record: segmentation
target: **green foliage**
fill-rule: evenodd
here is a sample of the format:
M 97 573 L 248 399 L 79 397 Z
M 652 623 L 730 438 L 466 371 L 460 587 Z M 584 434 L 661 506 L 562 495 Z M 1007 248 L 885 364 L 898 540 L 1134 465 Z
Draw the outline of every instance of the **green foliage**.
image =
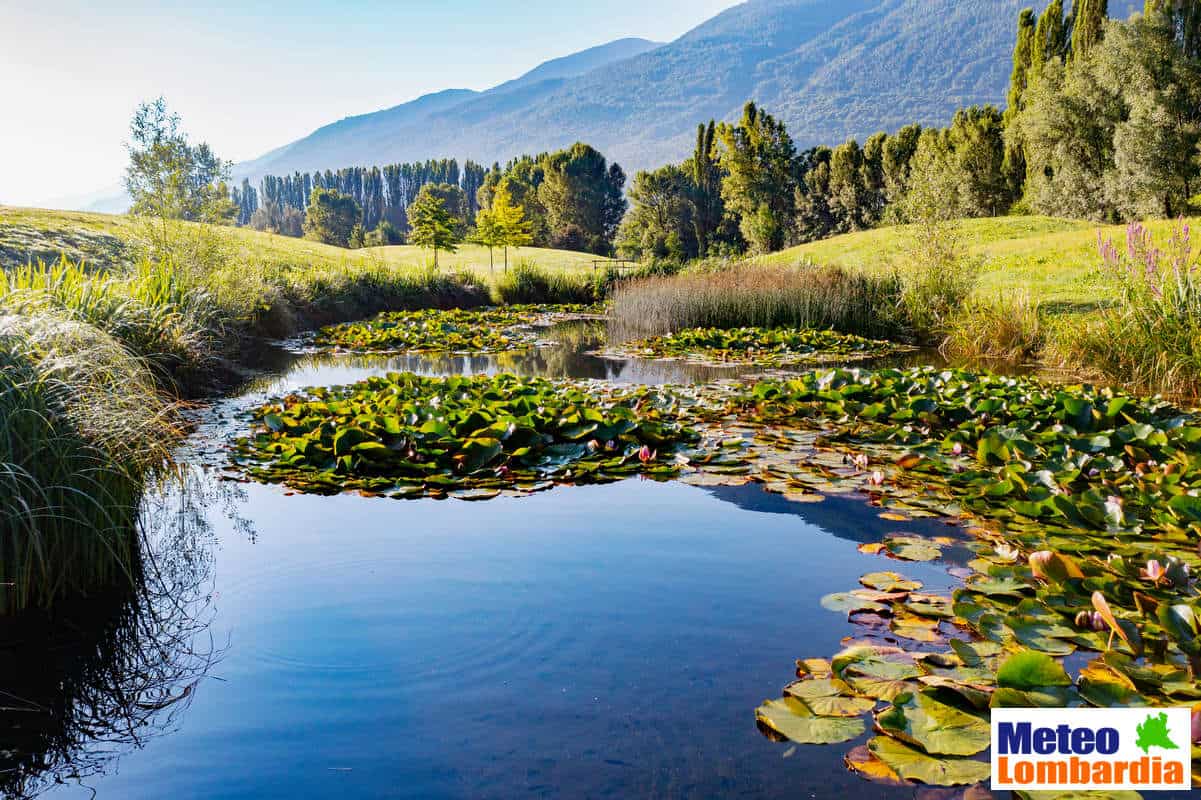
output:
M 360 222 L 362 210 L 352 197 L 340 193 L 335 190 L 318 187 L 313 189 L 305 215 L 304 230 L 306 237 L 315 241 L 340 247 L 351 247 L 351 238 Z M 361 226 L 358 244 L 362 245 Z
M 739 216 L 743 235 L 755 252 L 765 253 L 780 249 L 787 241 L 795 212 L 795 189 L 797 184 L 795 147 L 783 123 L 762 111 L 753 103 L 747 103 L 738 125 L 723 124 L 717 128 L 717 136 L 721 144 L 720 162 L 725 174 L 722 183 L 722 197 L 728 209 Z
M 1028 292 L 1016 292 L 993 299 L 976 297 L 968 300 L 949 322 L 947 336 L 941 348 L 945 354 L 962 358 L 987 358 L 1013 362 L 1023 362 L 1040 357 L 1047 340 L 1047 334 L 1039 302 L 1031 297 Z
M 1135 223 L 1128 228 L 1124 252 L 1109 241 L 1102 242 L 1103 281 L 1115 285 L 1119 301 L 1102 309 L 1091 323 L 1065 334 L 1060 346 L 1068 358 L 1100 371 L 1108 380 L 1143 389 L 1193 397 L 1201 395 L 1201 266 L 1192 250 L 1189 226 L 1181 225 L 1163 248 L 1157 246 L 1149 230 Z
M 428 185 L 422 188 L 414 202 L 408 209 L 408 221 L 411 228 L 410 243 L 433 251 L 433 267 L 437 267 L 439 250 L 454 253 L 462 239 L 458 222 L 452 213 L 447 209 L 444 198 Z
M 801 329 L 769 329 L 744 327 L 735 329 L 693 328 L 662 336 L 630 342 L 610 351 L 625 356 L 644 358 L 684 358 L 695 362 L 729 364 L 749 364 L 766 367 L 835 361 L 842 362 L 893 355 L 904 349 L 891 344 L 827 330 Z
M 132 200 L 131 213 L 153 218 L 215 223 L 230 222 L 237 212 L 228 196 L 229 164 L 218 158 L 206 144 L 192 145 L 182 129 L 180 117 L 170 111 L 163 97 L 138 106 L 131 123 L 128 149 L 130 160 L 124 179 L 125 187 Z
M 677 446 L 696 441 L 698 435 L 675 420 L 672 399 L 646 387 L 622 388 L 503 375 L 465 378 L 425 378 L 409 374 L 392 374 L 346 387 L 312 389 L 259 408 L 255 433 L 238 444 L 239 460 L 247 465 L 250 476 L 308 492 L 331 493 L 353 489 L 402 497 L 450 495 L 473 500 L 493 498 L 502 490 L 542 490 L 557 482 L 604 483 L 639 473 L 667 479 L 678 471 L 671 458 Z
M 588 305 L 600 300 L 604 287 L 598 287 L 587 274 L 545 270 L 528 261 L 521 261 L 511 270 L 506 272 L 494 285 L 493 297 L 496 302 L 510 305 L 579 304 Z
M 516 306 L 467 310 L 457 309 L 443 310 L 427 309 L 382 313 L 370 321 L 348 323 L 322 328 L 315 338 L 315 345 L 374 352 L 415 352 L 446 351 L 479 353 L 507 351 L 531 347 L 539 340 L 532 326 L 546 320 L 562 318 L 566 315 L 580 312 L 585 306 Z

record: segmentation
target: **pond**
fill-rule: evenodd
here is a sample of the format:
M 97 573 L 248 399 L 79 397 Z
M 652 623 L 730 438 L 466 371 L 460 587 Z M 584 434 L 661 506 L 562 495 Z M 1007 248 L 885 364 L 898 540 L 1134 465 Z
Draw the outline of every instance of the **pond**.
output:
M 129 798 L 913 797 L 914 791 L 867 784 L 846 771 L 841 756 L 855 744 L 800 748 L 771 741 L 756 728 L 754 709 L 789 681 L 797 657 L 835 652 L 854 631 L 844 615 L 821 608 L 821 597 L 854 586 L 863 573 L 897 568 L 897 563 L 856 549 L 893 532 L 942 537 L 955 530 L 933 520 L 888 521 L 856 494 L 800 505 L 751 485 L 708 487 L 635 479 L 479 503 L 295 494 L 281 487 L 223 481 L 218 469 L 229 437 L 246 422 L 239 412 L 268 397 L 307 386 L 344 384 L 393 369 L 434 376 L 499 372 L 645 383 L 712 381 L 738 372 L 674 362 L 622 362 L 589 356 L 594 335 L 578 323 L 559 330 L 561 346 L 479 357 L 277 355 L 276 371 L 206 411 L 184 451 L 187 473 L 146 499 L 146 561 L 137 595 L 59 609 L 51 616 L 0 629 L 0 652 L 11 700 L 0 731 L 10 764 L 2 787 L 13 796 Z M 905 564 L 902 571 L 939 593 L 955 583 L 946 569 L 966 564 L 972 553 L 951 545 L 937 562 Z

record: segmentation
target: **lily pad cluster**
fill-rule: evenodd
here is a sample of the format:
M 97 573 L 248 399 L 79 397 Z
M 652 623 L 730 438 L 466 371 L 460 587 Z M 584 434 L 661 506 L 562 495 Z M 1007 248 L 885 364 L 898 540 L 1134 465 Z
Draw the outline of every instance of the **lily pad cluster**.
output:
M 391 374 L 344 387 L 316 388 L 288 396 L 254 411 L 255 430 L 235 444 L 235 459 L 251 478 L 313 493 L 335 493 L 352 490 L 395 497 L 450 496 L 471 500 L 489 499 L 504 491 L 523 493 L 549 488 L 556 483 L 603 483 L 636 474 L 665 478 L 678 474 L 675 450 L 698 439 L 698 434 L 678 421 L 677 399 L 644 387 L 616 389 L 595 383 L 576 383 L 510 376 L 429 378 L 408 374 Z
M 534 326 L 585 315 L 595 309 L 580 305 L 534 306 L 521 305 L 467 310 L 461 309 L 442 310 L 432 309 L 383 313 L 370 320 L 326 327 L 319 331 L 314 341 L 317 346 L 372 352 L 418 352 L 438 351 L 488 353 L 528 348 L 539 342 Z
M 912 597 L 917 588 L 893 572 L 864 576 L 864 588 L 825 598 L 824 606 L 845 613 L 874 647 L 902 646 L 890 659 L 914 664 L 905 680 L 926 685 L 905 703 L 927 704 L 925 694 L 971 715 L 1000 705 L 1054 707 L 1198 704 L 1201 700 L 1201 595 L 1194 574 L 1199 565 L 1197 497 L 1201 490 L 1201 430 L 1195 417 L 1157 400 L 1143 401 L 1086 386 L 1056 387 L 1025 379 L 925 370 L 865 372 L 839 370 L 755 386 L 756 399 L 742 410 L 766 422 L 798 421 L 821 430 L 821 441 L 841 449 L 863 470 L 866 486 L 883 506 L 889 497 L 925 495 L 918 508 L 975 518 L 975 558 L 952 598 L 933 603 Z M 847 758 L 847 765 L 868 777 L 958 784 L 963 763 L 946 772 L 904 770 L 897 755 L 902 744 L 942 762 L 971 754 L 949 752 L 898 723 L 918 712 L 894 706 L 876 719 L 876 731 L 901 743 L 876 740 Z M 862 550 L 897 559 L 927 560 L 938 543 L 895 535 Z M 873 694 L 835 669 L 831 675 L 847 687 L 842 696 L 854 700 Z M 1055 658 L 1092 653 L 1073 681 Z M 765 717 L 780 701 L 761 707 L 758 718 L 776 733 L 793 738 Z M 948 643 L 952 651 L 932 654 L 923 649 Z M 941 719 L 932 730 L 955 724 Z
M 900 345 L 827 330 L 799 329 L 770 329 L 747 327 L 735 329 L 703 328 L 690 329 L 663 336 L 640 340 L 607 352 L 611 355 L 627 357 L 684 359 L 694 362 L 768 367 L 877 358 L 910 350 Z

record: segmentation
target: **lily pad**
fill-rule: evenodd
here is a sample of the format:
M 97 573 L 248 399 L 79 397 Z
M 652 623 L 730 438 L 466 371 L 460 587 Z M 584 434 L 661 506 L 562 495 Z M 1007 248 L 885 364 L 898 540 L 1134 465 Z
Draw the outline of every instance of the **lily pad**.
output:
M 848 741 L 862 735 L 866 728 L 862 719 L 852 718 L 818 716 L 799 700 L 793 697 L 787 697 L 777 700 L 768 700 L 757 709 L 756 716 L 760 722 L 790 740 L 799 744 L 830 744 Z
M 869 751 L 902 778 L 935 786 L 948 786 L 972 784 L 989 779 L 992 770 L 988 763 L 966 758 L 943 756 L 932 756 L 902 742 L 887 736 L 877 736 L 868 743 Z

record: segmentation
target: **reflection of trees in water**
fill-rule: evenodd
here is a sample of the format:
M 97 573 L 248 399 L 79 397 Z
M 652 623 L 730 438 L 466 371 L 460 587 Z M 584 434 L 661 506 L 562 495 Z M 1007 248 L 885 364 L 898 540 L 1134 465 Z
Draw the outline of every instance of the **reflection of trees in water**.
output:
M 211 639 L 214 534 L 203 512 L 212 505 L 231 502 L 239 487 L 217 482 L 194 470 L 180 478 L 181 485 L 153 494 L 145 503 L 140 525 L 141 552 L 120 570 L 134 579 L 96 587 L 85 595 L 60 599 L 52 606 L 0 619 L 0 796 L 16 798 L 34 797 L 62 782 L 82 783 L 105 773 L 123 753 L 143 747 L 149 739 L 173 731 L 224 646 Z

